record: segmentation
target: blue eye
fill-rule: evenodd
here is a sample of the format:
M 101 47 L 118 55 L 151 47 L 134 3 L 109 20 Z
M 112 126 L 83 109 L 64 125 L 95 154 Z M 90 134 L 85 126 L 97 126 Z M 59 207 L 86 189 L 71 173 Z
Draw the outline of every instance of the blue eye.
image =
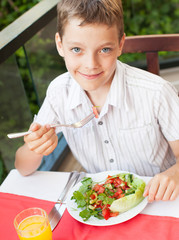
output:
M 107 53 L 110 52 L 111 49 L 109 48 L 104 48 L 101 50 L 103 53 Z
M 75 53 L 78 53 L 82 50 L 80 48 L 76 47 L 71 49 L 73 50 L 72 51 Z

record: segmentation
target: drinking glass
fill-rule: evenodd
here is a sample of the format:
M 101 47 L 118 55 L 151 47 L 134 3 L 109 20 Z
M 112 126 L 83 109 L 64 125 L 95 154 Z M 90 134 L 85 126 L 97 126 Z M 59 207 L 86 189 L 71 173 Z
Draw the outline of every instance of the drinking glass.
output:
M 46 211 L 40 208 L 29 208 L 24 210 L 17 215 L 14 220 L 14 225 L 20 240 L 52 240 L 52 233 L 48 218 Z

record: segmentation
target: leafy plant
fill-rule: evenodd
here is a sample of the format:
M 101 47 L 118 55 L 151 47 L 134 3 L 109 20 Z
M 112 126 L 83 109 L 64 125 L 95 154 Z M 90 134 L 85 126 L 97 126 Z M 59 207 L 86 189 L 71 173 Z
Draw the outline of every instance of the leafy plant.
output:
M 5 0 L 1 0 L 0 5 L 0 15 L 1 19 L 0 24 L 0 30 L 1 30 L 7 26 L 20 16 L 25 12 L 35 5 L 37 3 L 41 1 L 39 0 Z
M 28 127 L 33 115 L 38 112 L 39 106 L 42 102 L 48 85 L 52 79 L 66 70 L 63 59 L 59 57 L 55 48 L 54 40 L 49 37 L 44 38 L 43 32 L 43 28 L 39 33 L 34 36 L 31 40 L 26 43 L 25 47 L 20 48 L 15 54 L 23 84 L 26 94 L 28 98 L 29 106 L 24 102 L 25 95 L 20 97 L 22 93 L 15 84 L 18 82 L 14 80 L 14 71 L 11 77 L 11 71 L 7 70 L 11 69 L 14 64 L 11 59 L 8 59 L 7 69 L 6 70 L 3 65 L 1 70 L 0 91 L 1 113 L 0 126 L 1 134 L 0 139 L 3 156 L 4 159 L 13 159 L 13 155 L 18 146 L 19 146 L 23 143 L 17 140 L 16 139 L 16 144 L 6 140 L 6 134 L 10 129 L 19 131 Z M 125 32 L 127 36 L 135 35 L 175 33 L 179 33 L 179 4 L 178 0 L 153 0 L 149 1 L 137 0 L 128 0 L 123 2 L 124 14 Z M 41 0 L 0 0 L 0 30 L 1 30 L 11 23 L 17 18 L 40 1 Z M 129 63 L 130 62 L 143 62 L 145 55 L 143 54 L 125 54 L 120 57 L 121 61 Z M 161 52 L 160 56 L 166 59 L 175 56 L 174 53 Z M 2 169 L 6 172 L 3 161 L 0 160 L 0 172 Z M 9 156 L 9 149 L 12 151 L 11 156 Z M 32 114 L 32 116 L 30 115 L 28 107 L 29 107 Z M 17 116 L 16 112 L 19 112 L 19 116 Z M 39 93 L 37 97 L 36 91 Z M 9 112 L 9 104 L 11 108 Z M 56 30 L 54 25 L 54 31 Z
M 6 176 L 7 176 L 8 172 L 4 164 L 4 162 L 0 151 L 0 185 L 2 183 Z

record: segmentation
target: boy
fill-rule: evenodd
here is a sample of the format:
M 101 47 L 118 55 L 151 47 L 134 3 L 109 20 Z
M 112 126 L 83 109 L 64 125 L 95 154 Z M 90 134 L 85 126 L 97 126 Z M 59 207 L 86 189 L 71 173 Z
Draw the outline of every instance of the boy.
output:
M 170 84 L 159 77 L 145 71 L 133 68 L 116 60 L 121 55 L 125 37 L 123 26 L 123 16 L 121 0 L 61 0 L 58 6 L 58 31 L 55 38 L 58 52 L 64 59 L 68 72 L 56 78 L 50 85 L 47 91 L 47 95 L 35 121 L 29 128 L 34 132 L 24 138 L 25 144 L 17 150 L 15 164 L 16 168 L 24 175 L 30 174 L 38 168 L 44 155 L 50 154 L 55 148 L 57 144 L 57 137 L 56 132 L 62 131 L 75 157 L 88 172 L 95 172 L 118 169 L 134 172 L 140 175 L 154 176 L 145 189 L 144 196 L 148 196 L 148 201 L 159 200 L 174 200 L 179 194 L 179 100 L 176 93 Z M 91 121 L 81 129 L 60 128 L 54 129 L 49 127 L 48 123 L 72 123 L 84 118 L 92 111 L 92 106 L 98 106 L 99 118 Z

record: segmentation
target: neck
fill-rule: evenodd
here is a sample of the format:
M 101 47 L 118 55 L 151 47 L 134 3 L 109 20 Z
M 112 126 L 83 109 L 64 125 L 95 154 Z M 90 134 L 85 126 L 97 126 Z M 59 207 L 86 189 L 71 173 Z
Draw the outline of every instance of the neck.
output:
M 102 92 L 104 93 L 101 93 L 101 91 L 96 91 L 98 90 L 94 91 L 86 92 L 86 93 L 90 100 L 93 105 L 93 106 L 97 106 L 97 111 L 100 113 L 103 106 L 104 106 L 109 90 L 110 89 L 105 89 L 107 90 Z

